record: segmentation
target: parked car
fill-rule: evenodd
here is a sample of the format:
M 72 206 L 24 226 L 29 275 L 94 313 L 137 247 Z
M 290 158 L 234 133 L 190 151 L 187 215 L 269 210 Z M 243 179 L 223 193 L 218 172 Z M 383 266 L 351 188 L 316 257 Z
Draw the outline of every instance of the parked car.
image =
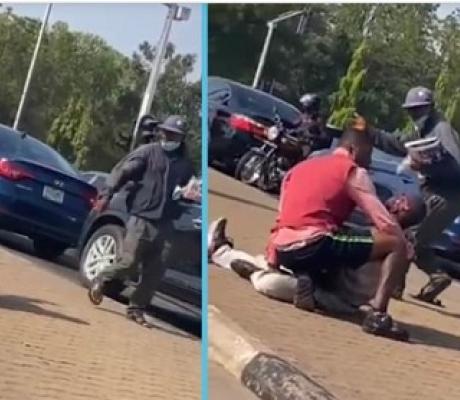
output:
M 371 166 L 369 172 L 376 188 L 378 196 L 383 202 L 395 195 L 405 193 L 410 194 L 421 195 L 419 185 L 415 174 L 408 172 L 401 174 L 397 174 L 397 166 L 403 159 L 389 155 L 375 148 L 373 153 Z M 453 222 L 432 245 L 432 247 L 436 253 L 442 260 L 442 268 L 454 278 L 460 279 L 460 215 Z M 360 211 L 356 209 L 351 218 L 350 223 L 357 225 L 364 226 L 370 223 Z M 315 156 L 330 152 L 337 144 L 337 140 L 334 140 L 330 149 L 318 151 L 311 156 Z
M 87 182 L 93 186 L 98 190 L 98 192 L 102 190 L 105 184 L 106 180 L 109 175 L 109 174 L 105 172 L 95 171 L 80 172 L 81 177 Z
M 272 95 L 224 78 L 210 77 L 208 81 L 208 110 L 209 142 L 209 156 L 210 164 L 220 167 L 228 172 L 233 173 L 239 159 L 251 148 L 260 144 L 252 134 L 256 135 L 262 126 L 273 126 L 278 115 L 285 128 L 295 128 L 300 122 L 300 111 L 290 104 Z
M 82 227 L 91 209 L 97 193 L 94 187 L 85 182 L 67 161 L 52 148 L 38 140 L 24 133 L 16 131 L 4 125 L 0 125 L 0 228 L 27 236 L 32 239 L 35 251 L 39 256 L 49 259 L 53 259 L 59 256 L 68 248 L 75 247 L 78 243 Z
M 167 300 L 196 318 L 201 318 L 201 204 L 183 201 L 179 203 L 183 211 L 179 218 L 173 221 L 177 235 L 172 247 L 178 250 L 173 251 L 172 267 L 167 270 L 159 291 Z M 97 274 L 106 264 L 116 262 L 122 250 L 122 243 L 126 225 L 130 215 L 126 208 L 126 198 L 127 192 L 123 191 L 113 197 L 108 208 L 103 213 L 91 212 L 84 225 L 79 243 L 79 262 L 81 281 L 87 287 Z M 82 173 L 100 191 L 103 187 L 108 174 L 101 172 Z M 111 287 L 111 291 L 117 293 L 123 291 L 131 282 L 115 282 Z M 132 276 L 133 283 L 138 280 L 137 276 Z

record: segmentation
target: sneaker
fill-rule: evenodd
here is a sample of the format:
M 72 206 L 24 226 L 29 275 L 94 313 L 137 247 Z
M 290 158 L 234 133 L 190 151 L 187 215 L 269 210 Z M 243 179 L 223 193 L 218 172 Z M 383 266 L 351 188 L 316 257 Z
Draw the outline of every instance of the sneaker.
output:
M 297 277 L 297 287 L 296 292 L 294 296 L 293 303 L 295 307 L 307 311 L 314 311 L 315 309 L 314 287 L 311 278 L 307 275 L 302 275 Z
M 128 307 L 127 309 L 126 316 L 128 319 L 146 328 L 150 329 L 154 327 L 155 325 L 146 320 L 145 310 L 142 308 L 136 308 Z
M 208 234 L 208 254 L 209 258 L 217 249 L 226 244 L 231 244 L 231 241 L 226 237 L 226 233 L 227 219 L 225 218 L 219 218 L 211 223 L 209 227 Z
M 95 305 L 99 305 L 102 303 L 104 295 L 103 296 L 104 285 L 103 281 L 99 278 L 95 278 L 91 284 L 91 285 L 88 292 L 88 296 L 91 302 Z
M 367 309 L 361 307 L 360 310 L 365 312 L 365 316 L 362 323 L 362 328 L 364 332 L 377 336 L 379 336 L 394 340 L 408 342 L 410 337 L 408 331 L 402 328 L 394 321 L 390 315 L 384 312 L 376 311 L 369 306 Z
M 242 278 L 248 280 L 249 280 L 251 275 L 255 272 L 259 270 L 259 268 L 253 264 L 247 261 L 239 259 L 235 260 L 233 260 L 230 265 L 231 269 L 236 273 Z

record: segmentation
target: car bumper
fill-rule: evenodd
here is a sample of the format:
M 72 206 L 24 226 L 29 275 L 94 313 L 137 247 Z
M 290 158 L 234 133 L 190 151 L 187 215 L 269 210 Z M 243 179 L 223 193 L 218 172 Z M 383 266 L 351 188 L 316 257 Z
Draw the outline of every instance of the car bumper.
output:
M 67 244 L 71 247 L 76 246 L 80 232 L 75 233 L 67 230 L 62 226 L 53 226 L 42 223 L 26 216 L 18 213 L 15 208 L 15 203 L 12 196 L 9 196 L 3 192 L 0 192 L 0 227 L 3 229 L 27 236 L 32 237 L 44 237 Z

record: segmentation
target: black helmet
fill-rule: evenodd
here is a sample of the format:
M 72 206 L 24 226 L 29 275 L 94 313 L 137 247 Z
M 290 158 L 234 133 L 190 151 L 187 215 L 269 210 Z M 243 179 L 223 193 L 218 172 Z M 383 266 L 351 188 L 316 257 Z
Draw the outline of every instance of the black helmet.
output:
M 158 128 L 163 130 L 183 135 L 185 136 L 187 128 L 185 118 L 181 116 L 177 115 L 174 115 L 167 117 L 165 121 L 158 126 Z
M 317 94 L 311 93 L 307 93 L 303 95 L 302 95 L 298 102 L 300 102 L 302 111 L 307 112 L 319 112 L 321 104 L 321 100 L 319 96 Z
M 146 114 L 142 117 L 139 124 L 139 130 L 143 132 L 143 135 L 148 133 L 148 132 L 152 134 L 153 135 L 155 130 L 159 124 L 160 122 L 155 118 L 151 115 Z

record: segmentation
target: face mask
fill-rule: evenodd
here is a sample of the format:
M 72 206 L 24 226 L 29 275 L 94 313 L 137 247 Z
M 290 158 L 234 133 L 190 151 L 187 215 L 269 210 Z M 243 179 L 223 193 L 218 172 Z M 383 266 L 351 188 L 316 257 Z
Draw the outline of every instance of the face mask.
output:
M 162 140 L 161 145 L 164 151 L 171 152 L 177 150 L 181 144 L 181 142 L 173 141 L 163 141 Z

